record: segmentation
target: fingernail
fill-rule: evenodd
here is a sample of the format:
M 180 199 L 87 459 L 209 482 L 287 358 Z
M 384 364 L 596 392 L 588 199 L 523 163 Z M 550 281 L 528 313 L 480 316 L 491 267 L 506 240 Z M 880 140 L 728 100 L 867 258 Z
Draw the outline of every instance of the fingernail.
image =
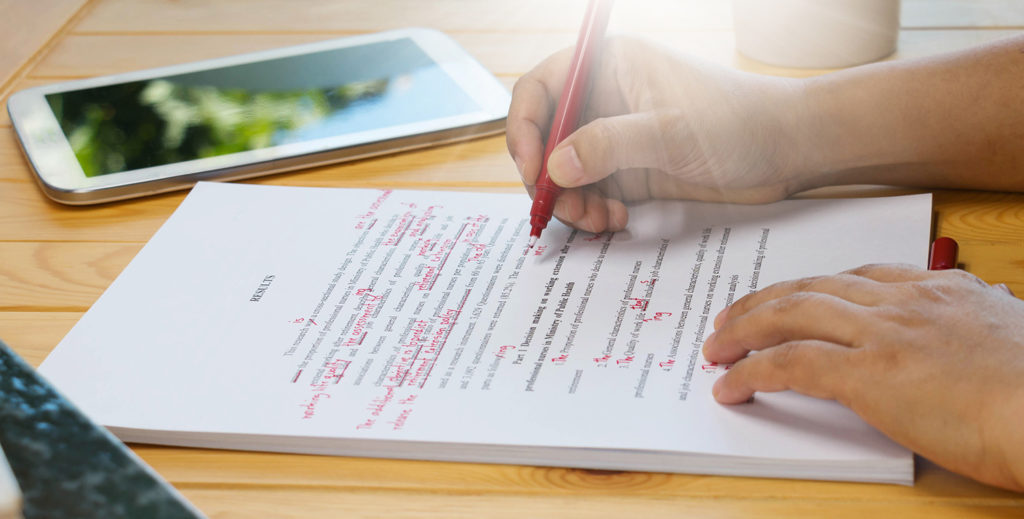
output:
M 724 376 L 720 376 L 714 383 L 711 391 L 714 398 L 717 400 L 722 389 L 723 381 Z
M 730 307 L 727 306 L 718 313 L 714 319 L 713 323 L 716 330 L 721 327 L 722 323 L 725 321 L 728 311 Z
M 713 343 L 715 335 L 715 332 L 712 332 L 705 340 L 702 348 L 702 352 L 706 359 L 707 355 L 707 352 L 709 348 Z
M 556 148 L 549 157 L 547 165 L 549 177 L 557 184 L 569 187 L 573 187 L 580 185 L 585 175 L 583 166 L 575 149 L 571 144 L 565 146 Z

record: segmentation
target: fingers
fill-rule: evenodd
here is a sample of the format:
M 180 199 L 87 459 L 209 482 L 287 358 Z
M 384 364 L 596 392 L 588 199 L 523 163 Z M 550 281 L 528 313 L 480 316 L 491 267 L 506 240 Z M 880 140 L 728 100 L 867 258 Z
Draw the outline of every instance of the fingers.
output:
M 858 346 L 863 332 L 869 330 L 873 321 L 870 309 L 835 296 L 812 292 L 801 292 L 767 301 L 739 316 L 733 316 L 730 309 L 728 320 L 704 342 L 704 356 L 712 362 L 730 363 L 743 358 L 751 351 L 762 350 L 788 342 L 802 340 L 821 340 L 848 346 Z
M 886 284 L 891 283 L 920 281 L 940 275 L 951 275 L 947 270 L 944 274 L 934 271 L 928 271 L 912 265 L 898 264 L 873 264 L 855 268 L 833 276 L 824 276 L 805 278 L 777 283 L 741 298 L 728 308 L 724 309 L 716 316 L 714 323 L 716 330 L 728 319 L 741 316 L 750 310 L 766 302 L 802 292 L 815 292 L 829 294 L 862 306 L 874 306 L 891 298 L 891 294 L 887 289 Z
M 843 399 L 843 393 L 847 378 L 853 375 L 852 371 L 836 367 L 847 362 L 853 351 L 825 341 L 792 341 L 741 360 L 715 382 L 712 392 L 717 401 L 724 404 L 736 404 L 747 402 L 756 391 L 771 392 L 793 390 L 806 395 L 826 399 Z
M 1002 283 L 993 284 L 992 287 L 1007 295 L 1014 296 L 1013 292 L 1006 284 Z
M 526 185 L 535 185 L 540 168 L 547 129 L 550 125 L 555 102 L 565 80 L 572 49 L 566 49 L 551 56 L 517 81 L 514 87 L 506 124 L 506 141 L 508 149 Z
M 642 168 L 653 168 L 665 171 L 676 169 L 685 159 L 686 142 L 681 136 L 678 112 L 667 110 L 659 110 L 597 119 L 578 129 L 555 148 L 548 160 L 548 173 L 554 182 L 564 187 L 575 187 L 595 183 L 620 170 Z
M 716 330 L 724 323 L 727 314 L 731 317 L 738 317 L 766 302 L 782 298 L 794 294 L 807 292 L 827 294 L 838 297 L 859 305 L 872 306 L 884 299 L 885 295 L 879 282 L 850 274 L 841 274 L 833 276 L 825 276 L 805 278 L 777 283 L 741 298 L 717 315 L 714 322 Z
M 567 190 L 563 191 L 556 202 L 554 210 L 554 216 L 564 223 L 587 232 L 598 233 L 607 231 L 614 232 L 623 230 L 628 222 L 628 211 L 626 207 L 621 201 L 603 196 L 598 190 L 588 187 Z
M 915 281 L 920 281 L 934 276 L 937 271 L 930 271 L 913 265 L 905 264 L 870 264 L 845 271 L 844 274 L 854 275 L 885 283 Z

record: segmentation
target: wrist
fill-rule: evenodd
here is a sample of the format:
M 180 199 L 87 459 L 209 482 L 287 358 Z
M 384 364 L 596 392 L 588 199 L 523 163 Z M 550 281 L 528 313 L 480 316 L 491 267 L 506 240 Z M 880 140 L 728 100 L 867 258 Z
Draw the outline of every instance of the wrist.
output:
M 1024 414 L 1024 390 L 1013 391 L 1007 396 L 1005 388 L 1001 388 L 990 401 L 989 412 L 985 419 L 993 433 L 988 440 L 993 446 L 990 454 L 994 459 L 986 460 L 997 468 L 994 483 L 1002 487 L 1018 492 L 1024 492 L 1024 433 L 1020 429 L 1016 419 Z
M 802 89 L 803 139 L 806 172 L 816 180 L 816 185 L 830 185 L 857 182 L 842 173 L 891 164 L 906 163 L 910 158 L 900 155 L 907 150 L 900 141 L 902 135 L 896 126 L 900 118 L 894 112 L 901 107 L 885 105 L 895 104 L 895 100 L 876 88 L 876 80 L 859 71 L 847 71 L 806 79 Z
M 826 99 L 827 89 L 815 84 L 815 78 L 783 80 L 772 103 L 777 109 L 780 131 L 777 137 L 777 145 L 784 158 L 779 164 L 787 182 L 787 190 L 790 194 L 831 184 L 835 176 L 830 173 L 836 170 L 836 166 L 843 158 L 836 155 L 835 136 L 827 134 L 832 132 L 831 117 L 825 110 L 824 103 L 833 101 Z

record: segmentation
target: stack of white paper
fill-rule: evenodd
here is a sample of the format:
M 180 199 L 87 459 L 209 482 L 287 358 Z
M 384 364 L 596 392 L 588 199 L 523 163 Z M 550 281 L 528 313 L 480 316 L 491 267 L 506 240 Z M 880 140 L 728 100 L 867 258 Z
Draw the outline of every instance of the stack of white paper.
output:
M 329 454 L 571 466 L 595 468 L 912 483 L 912 455 L 838 404 L 789 393 L 759 395 L 752 404 L 724 407 L 713 401 L 709 388 L 726 367 L 705 362 L 699 350 L 716 313 L 729 302 L 778 280 L 842 271 L 869 262 L 926 262 L 931 214 L 930 197 L 787 201 L 759 207 L 663 201 L 632 207 L 629 231 L 597 236 L 552 224 L 534 249 L 526 250 L 529 199 L 522 195 L 352 190 L 201 183 L 43 364 L 42 372 L 89 414 L 127 441 Z

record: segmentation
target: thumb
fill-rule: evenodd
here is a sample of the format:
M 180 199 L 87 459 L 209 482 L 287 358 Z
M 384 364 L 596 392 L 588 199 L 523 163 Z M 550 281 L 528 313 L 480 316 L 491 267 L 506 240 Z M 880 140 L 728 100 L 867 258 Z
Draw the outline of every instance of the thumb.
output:
M 679 114 L 667 111 L 637 113 L 597 119 L 576 130 L 553 150 L 548 160 L 548 173 L 553 182 L 563 187 L 576 187 L 596 182 L 622 169 L 639 168 L 652 168 L 669 171 L 682 162 L 679 158 L 683 152 Z

